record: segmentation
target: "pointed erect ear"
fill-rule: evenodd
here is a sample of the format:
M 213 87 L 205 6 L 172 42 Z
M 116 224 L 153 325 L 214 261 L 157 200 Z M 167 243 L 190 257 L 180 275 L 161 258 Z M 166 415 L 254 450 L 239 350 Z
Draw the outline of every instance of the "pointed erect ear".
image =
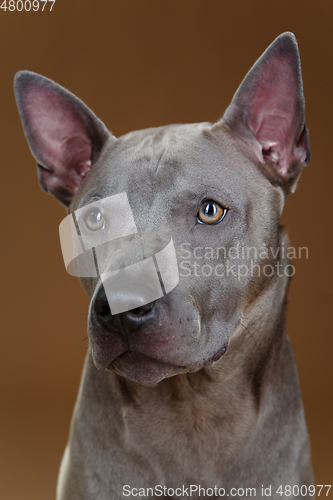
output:
M 15 75 L 14 86 L 17 103 L 25 134 L 32 152 L 38 163 L 39 177 L 40 184 L 45 191 L 54 195 L 64 204 L 68 206 L 90 168 L 97 159 L 108 138 L 112 137 L 104 125 L 83 102 L 61 86 L 46 78 L 29 71 L 21 71 Z
M 303 166 L 308 165 L 310 158 L 310 152 L 308 134 L 305 123 L 304 101 L 300 60 L 296 38 L 292 33 L 286 32 L 279 36 L 267 49 L 255 64 L 246 76 L 236 93 L 222 120 L 212 127 L 217 132 L 219 127 L 226 126 L 237 137 L 245 141 L 252 150 L 252 154 L 274 174 L 291 191 L 298 178 Z

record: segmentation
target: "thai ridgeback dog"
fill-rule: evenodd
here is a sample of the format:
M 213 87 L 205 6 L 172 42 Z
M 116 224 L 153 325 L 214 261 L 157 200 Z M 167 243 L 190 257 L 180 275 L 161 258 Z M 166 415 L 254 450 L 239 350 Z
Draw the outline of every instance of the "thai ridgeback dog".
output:
M 119 500 L 125 498 L 219 498 L 226 496 L 282 499 L 297 497 L 297 486 L 307 499 L 313 481 L 309 443 L 294 358 L 286 330 L 287 287 L 293 269 L 287 257 L 288 239 L 279 223 L 286 196 L 294 191 L 302 170 L 310 160 L 299 53 L 293 33 L 283 33 L 266 50 L 246 76 L 219 122 L 167 126 L 132 132 L 117 139 L 81 100 L 54 82 L 32 72 L 21 71 L 15 77 L 15 93 L 27 141 L 38 164 L 39 184 L 69 209 L 59 228 L 66 271 L 79 277 L 91 300 L 88 319 L 89 348 L 58 484 L 57 500 Z

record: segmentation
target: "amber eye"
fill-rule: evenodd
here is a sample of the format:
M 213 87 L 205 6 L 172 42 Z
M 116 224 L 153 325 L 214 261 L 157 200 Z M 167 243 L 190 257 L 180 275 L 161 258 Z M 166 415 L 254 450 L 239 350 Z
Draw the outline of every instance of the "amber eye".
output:
M 89 230 L 94 231 L 96 231 L 104 228 L 105 222 L 103 215 L 100 210 L 99 208 L 94 208 L 88 212 L 85 217 L 85 223 Z
M 216 224 L 220 222 L 225 216 L 228 211 L 215 202 L 213 201 L 205 201 L 201 206 L 198 212 L 197 217 L 198 222 L 204 224 Z

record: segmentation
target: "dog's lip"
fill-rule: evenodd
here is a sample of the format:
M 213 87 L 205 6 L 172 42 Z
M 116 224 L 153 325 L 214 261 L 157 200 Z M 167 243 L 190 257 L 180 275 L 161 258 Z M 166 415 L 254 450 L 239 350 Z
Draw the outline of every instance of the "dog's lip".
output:
M 204 366 L 212 366 L 214 362 L 218 361 L 226 352 L 227 350 L 227 344 L 225 344 L 212 356 L 204 363 Z
M 116 372 L 119 375 L 124 376 L 145 385 L 154 385 L 168 377 L 188 371 L 188 367 L 175 364 L 155 358 L 137 350 L 129 349 L 116 357 L 108 366 L 107 370 Z
M 108 370 L 112 370 L 114 369 L 113 364 L 120 360 L 126 356 L 130 357 L 132 359 L 136 356 L 147 361 L 155 362 L 156 363 L 174 368 L 181 369 L 186 369 L 188 368 L 184 365 L 180 365 L 166 361 L 164 361 L 149 355 L 136 349 L 130 348 L 129 348 L 123 352 L 116 357 L 109 365 L 107 368 Z
M 162 360 L 138 350 L 137 349 L 129 348 L 122 352 L 109 363 L 106 370 L 114 371 L 118 373 L 117 367 L 115 365 L 120 362 L 139 362 L 150 363 L 158 365 L 167 369 L 173 372 L 175 369 L 179 373 L 190 371 L 195 371 L 205 366 L 211 366 L 221 358 L 225 354 L 227 350 L 228 344 L 226 343 L 213 355 L 208 359 L 205 362 L 201 363 L 197 366 L 193 366 L 181 365 L 167 361 Z

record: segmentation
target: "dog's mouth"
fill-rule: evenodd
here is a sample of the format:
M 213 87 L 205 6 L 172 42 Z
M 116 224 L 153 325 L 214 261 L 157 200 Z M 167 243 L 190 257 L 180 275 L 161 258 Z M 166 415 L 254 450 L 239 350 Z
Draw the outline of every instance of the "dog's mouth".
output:
M 151 357 L 144 353 L 133 349 L 128 349 L 117 357 L 107 366 L 107 370 L 112 371 L 133 381 L 145 385 L 155 385 L 167 378 L 184 373 L 196 371 L 202 368 L 211 366 L 223 356 L 227 349 L 226 343 L 218 352 L 205 361 L 195 366 L 181 366 Z
M 191 302 L 187 302 L 192 308 L 192 315 L 188 315 L 186 322 L 181 322 L 181 310 L 172 311 L 170 302 L 153 302 L 116 315 L 112 315 L 105 296 L 104 287 L 100 287 L 92 302 L 88 327 L 88 334 L 92 350 L 92 355 L 95 366 L 100 370 L 108 370 L 133 381 L 145 385 L 154 385 L 169 377 L 195 371 L 213 365 L 226 351 L 228 335 L 222 343 L 210 342 L 208 336 L 211 332 L 200 328 L 200 318 L 198 313 Z
M 180 373 L 188 371 L 187 366 L 179 366 L 153 358 L 141 352 L 129 349 L 121 354 L 108 365 L 107 369 L 141 384 L 146 385 L 155 385 L 164 379 Z

